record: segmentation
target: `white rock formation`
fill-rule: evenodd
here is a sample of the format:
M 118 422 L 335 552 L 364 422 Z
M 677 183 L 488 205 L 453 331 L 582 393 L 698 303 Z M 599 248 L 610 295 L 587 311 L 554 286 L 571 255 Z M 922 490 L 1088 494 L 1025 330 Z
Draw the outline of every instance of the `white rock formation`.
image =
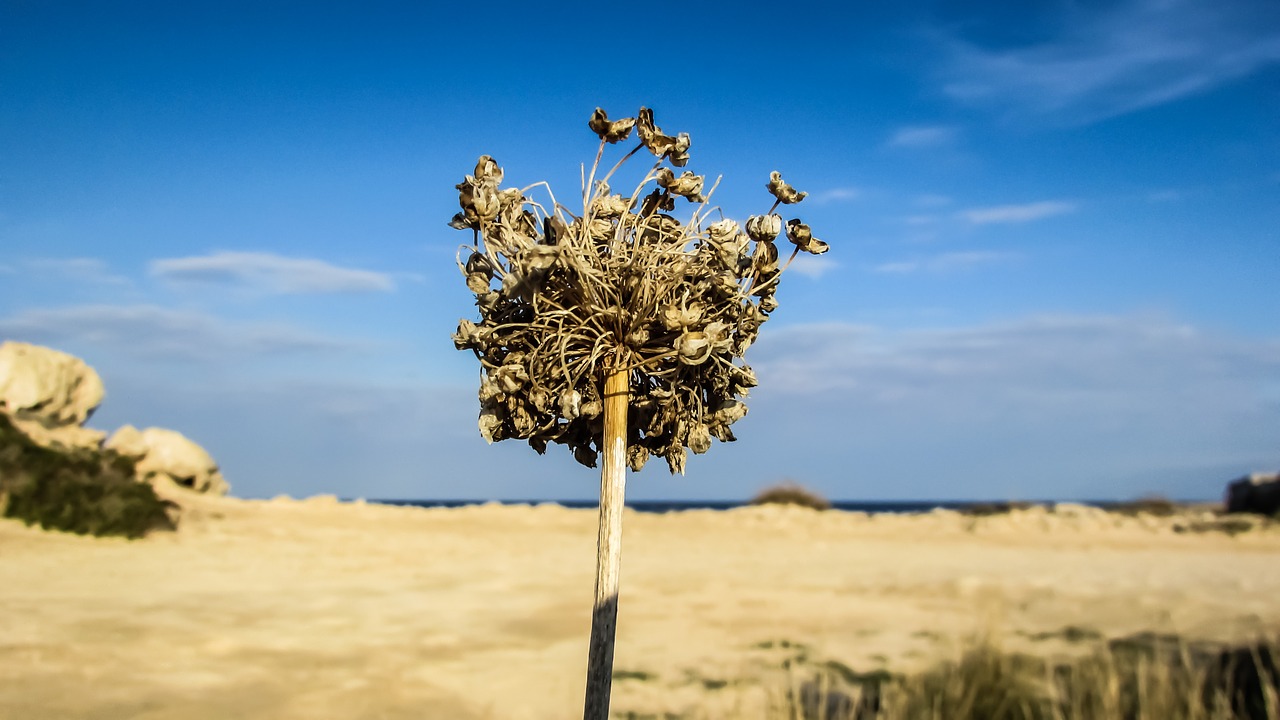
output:
M 7 341 L 0 343 L 0 411 L 12 419 L 16 427 L 38 444 L 48 447 L 96 449 L 104 445 L 106 434 L 83 426 L 103 399 L 105 392 L 100 376 L 81 359 L 59 351 L 19 342 Z M 157 428 L 140 431 L 127 424 L 114 433 L 104 446 L 137 460 L 138 480 L 160 485 L 167 481 L 204 493 L 226 495 L 229 488 L 216 463 L 203 448 L 175 431 Z
M 203 448 L 176 431 L 153 427 L 140 431 L 131 425 L 125 425 L 116 431 L 103 446 L 135 460 L 139 479 L 151 483 L 169 481 L 202 493 L 225 495 L 229 488 L 216 463 Z
M 17 427 L 39 444 L 52 447 L 95 448 L 101 444 L 105 433 L 82 427 L 105 396 L 100 376 L 79 358 L 51 349 L 19 342 L 7 341 L 0 345 L 0 409 L 12 419 Z

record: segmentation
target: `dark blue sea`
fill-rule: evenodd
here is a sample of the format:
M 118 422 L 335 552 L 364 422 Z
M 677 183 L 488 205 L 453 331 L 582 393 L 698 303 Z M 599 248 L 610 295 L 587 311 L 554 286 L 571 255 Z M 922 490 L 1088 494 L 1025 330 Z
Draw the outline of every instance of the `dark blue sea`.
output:
M 991 502 L 967 501 L 832 501 L 832 509 L 870 513 L 922 513 L 938 508 L 956 510 L 995 504 Z M 663 513 L 693 510 L 725 510 L 748 506 L 748 502 L 734 501 L 647 501 L 627 501 L 625 506 L 638 512 Z M 480 505 L 495 501 L 475 500 L 430 500 L 380 499 L 369 501 L 384 504 L 432 508 L 437 507 L 454 508 Z M 515 501 L 497 501 L 503 505 L 533 505 L 550 503 L 569 508 L 587 509 L 597 507 L 597 501 L 575 500 L 519 500 Z M 1080 504 L 1104 507 L 1115 503 L 1086 501 Z M 1048 505 L 1052 502 L 1033 502 L 1029 504 Z

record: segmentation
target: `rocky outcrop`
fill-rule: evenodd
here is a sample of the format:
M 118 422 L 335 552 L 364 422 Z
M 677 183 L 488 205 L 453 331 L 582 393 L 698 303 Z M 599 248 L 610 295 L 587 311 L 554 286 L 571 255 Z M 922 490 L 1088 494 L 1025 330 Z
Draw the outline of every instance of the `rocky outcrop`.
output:
M 82 426 L 105 397 L 103 385 L 97 373 L 79 358 L 54 350 L 24 343 L 6 341 L 0 345 L 0 410 L 8 415 L 16 427 L 35 442 L 45 447 L 89 449 L 99 447 L 105 434 Z
M 124 425 L 105 442 L 105 447 L 134 460 L 139 479 L 153 483 L 164 480 L 204 493 L 225 495 L 229 488 L 216 463 L 203 448 L 176 431 L 153 427 L 140 431 L 131 425 Z
M 1226 492 L 1225 505 L 1227 513 L 1253 513 L 1271 516 L 1280 513 L 1280 473 L 1254 473 L 1229 483 Z
M 136 468 L 137 480 L 159 485 L 166 481 L 203 493 L 225 495 L 229 488 L 216 463 L 204 449 L 178 432 L 159 428 L 149 428 L 141 431 L 130 425 L 123 426 L 104 443 L 105 432 L 83 427 L 105 396 L 103 384 L 96 371 L 79 358 L 56 350 L 20 342 L 6 341 L 0 345 L 0 411 L 12 421 L 13 426 L 37 445 L 54 450 L 110 450 L 129 459 Z

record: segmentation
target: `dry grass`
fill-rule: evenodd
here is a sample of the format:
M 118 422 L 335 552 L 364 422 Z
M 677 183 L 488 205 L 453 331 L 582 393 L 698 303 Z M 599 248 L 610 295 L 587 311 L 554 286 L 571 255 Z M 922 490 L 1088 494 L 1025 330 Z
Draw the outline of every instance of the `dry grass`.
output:
M 1273 639 L 1235 648 L 1209 649 L 1168 637 L 1147 635 L 1101 643 L 1094 652 L 1075 661 L 1056 663 L 1028 655 L 1006 652 L 989 640 L 976 640 L 962 656 L 918 675 L 902 677 L 883 673 L 861 676 L 839 664 L 806 665 L 777 696 L 767 720 L 1280 720 L 1280 674 L 1276 664 L 1280 643 Z

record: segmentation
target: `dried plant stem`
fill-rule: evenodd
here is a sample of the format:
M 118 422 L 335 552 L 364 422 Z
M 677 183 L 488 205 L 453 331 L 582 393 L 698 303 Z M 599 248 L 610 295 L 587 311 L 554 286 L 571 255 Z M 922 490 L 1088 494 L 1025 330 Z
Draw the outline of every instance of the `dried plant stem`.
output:
M 603 449 L 595 595 L 589 650 L 584 720 L 608 720 L 611 688 L 618 602 L 623 509 L 625 494 L 627 415 L 629 400 L 629 369 L 620 362 L 607 374 L 604 390 L 604 416 Z

